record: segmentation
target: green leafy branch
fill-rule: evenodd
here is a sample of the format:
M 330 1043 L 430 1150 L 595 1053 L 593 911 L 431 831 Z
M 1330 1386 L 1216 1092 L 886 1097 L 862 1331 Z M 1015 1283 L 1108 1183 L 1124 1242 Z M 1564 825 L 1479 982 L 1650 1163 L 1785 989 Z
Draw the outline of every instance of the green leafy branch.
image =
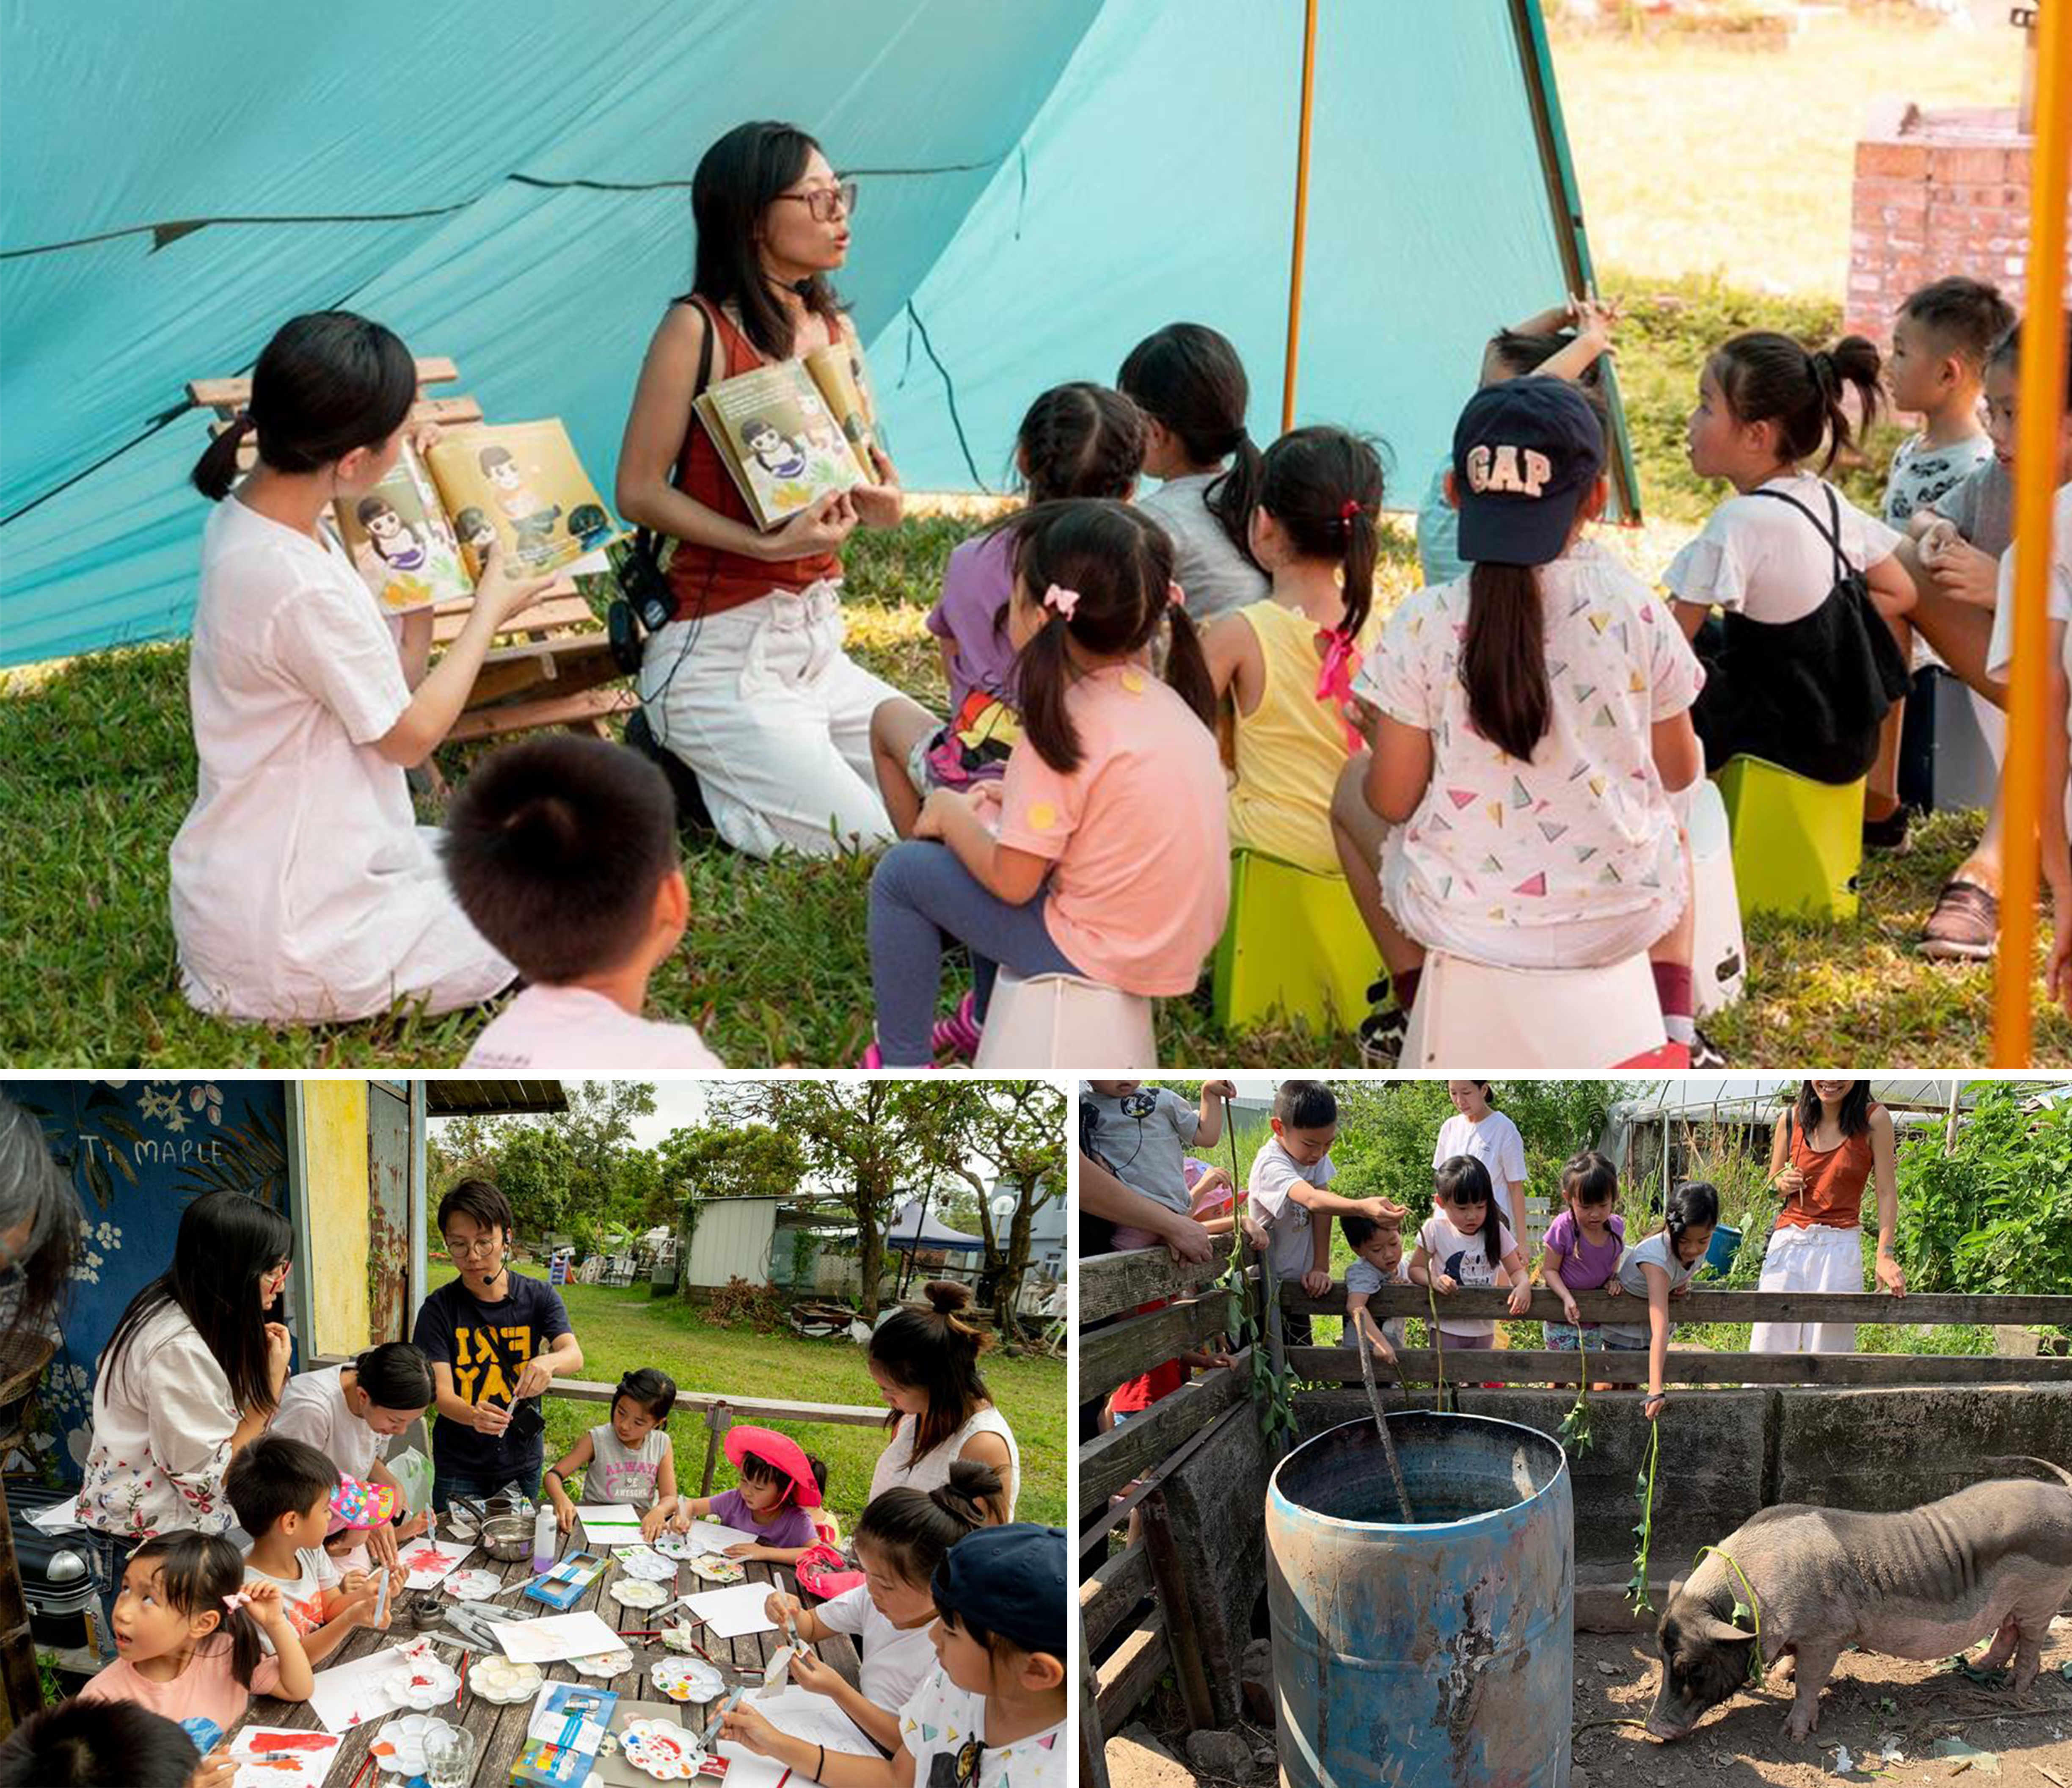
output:
M 1642 1508 L 1641 1519 L 1632 1529 L 1638 1542 L 1634 1572 L 1626 1586 L 1626 1595 L 1634 1613 L 1654 1612 L 1647 1595 L 1647 1565 L 1651 1540 L 1652 1505 L 1659 1448 L 1659 1419 L 1651 1423 L 1651 1441 L 1646 1468 L 1637 1476 L 1635 1496 Z
M 1580 1458 L 1595 1446 L 1591 1412 L 1588 1400 L 1589 1381 L 1586 1333 L 1578 1326 L 1577 1337 L 1581 1378 L 1577 1400 L 1560 1423 L 1556 1438 L 1572 1458 Z

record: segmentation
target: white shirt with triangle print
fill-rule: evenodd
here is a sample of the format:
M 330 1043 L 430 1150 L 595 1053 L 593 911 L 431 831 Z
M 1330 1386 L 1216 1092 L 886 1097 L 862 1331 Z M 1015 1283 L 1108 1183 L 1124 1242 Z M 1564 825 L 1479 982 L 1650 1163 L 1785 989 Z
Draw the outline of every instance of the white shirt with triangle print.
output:
M 1416 591 L 1397 608 L 1356 680 L 1357 692 L 1395 719 L 1432 735 L 1434 770 L 1424 797 L 1391 845 L 1404 854 L 1396 918 L 1426 945 L 1498 962 L 1509 960 L 1503 935 L 1660 913 L 1665 928 L 1680 913 L 1684 896 L 1677 823 L 1652 758 L 1651 726 L 1691 707 L 1704 675 L 1667 604 L 1602 548 L 1585 540 L 1540 571 L 1544 645 L 1553 695 L 1552 723 L 1529 761 L 1513 757 L 1474 729 L 1458 665 L 1470 606 L 1468 579 Z M 1523 961 L 1539 961 L 1544 950 L 1522 950 Z
M 901 1741 L 915 1758 L 914 1788 L 956 1788 L 961 1753 L 972 1741 L 985 1742 L 985 1696 L 956 1686 L 938 1664 L 902 1708 L 899 1724 Z M 1066 1722 L 1059 1724 L 998 1749 L 987 1744 L 980 1756 L 974 1788 L 1066 1788 L 1069 1749 L 1065 1740 Z

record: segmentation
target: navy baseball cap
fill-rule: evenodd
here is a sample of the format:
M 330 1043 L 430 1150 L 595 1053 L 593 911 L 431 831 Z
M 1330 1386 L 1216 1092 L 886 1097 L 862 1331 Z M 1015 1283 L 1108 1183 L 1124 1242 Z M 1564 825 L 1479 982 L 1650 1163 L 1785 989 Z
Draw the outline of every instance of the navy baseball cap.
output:
M 1452 459 L 1458 513 L 1458 555 L 1466 562 L 1537 566 L 1559 558 L 1567 542 L 1577 510 L 1604 468 L 1604 424 L 1577 386 L 1554 377 L 1527 376 L 1484 386 L 1468 402 L 1456 426 Z
M 1067 1535 L 1063 1529 L 1029 1522 L 976 1529 L 951 1547 L 936 1567 L 931 1587 L 938 1609 L 965 1624 L 997 1635 L 1026 1651 L 1048 1653 L 1063 1659 L 1067 1651 Z

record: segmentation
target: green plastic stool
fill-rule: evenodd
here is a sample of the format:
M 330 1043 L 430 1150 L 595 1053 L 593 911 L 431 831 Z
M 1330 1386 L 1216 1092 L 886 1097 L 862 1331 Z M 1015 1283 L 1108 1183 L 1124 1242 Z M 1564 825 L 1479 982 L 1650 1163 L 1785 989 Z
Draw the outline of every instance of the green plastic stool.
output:
M 1840 920 L 1852 919 L 1859 910 L 1856 878 L 1861 861 L 1864 780 L 1838 785 L 1817 782 L 1758 757 L 1744 755 L 1731 758 L 1715 776 L 1726 810 L 1738 900 L 1744 916 L 1760 912 Z
M 1256 851 L 1239 851 L 1232 855 L 1229 915 L 1213 962 L 1213 1010 L 1218 1022 L 1230 1029 L 1251 1026 L 1275 1016 L 1305 1020 L 1313 1029 L 1355 1027 L 1367 1011 L 1366 989 L 1380 974 L 1379 952 L 1361 918 L 1343 875 L 1311 871 Z

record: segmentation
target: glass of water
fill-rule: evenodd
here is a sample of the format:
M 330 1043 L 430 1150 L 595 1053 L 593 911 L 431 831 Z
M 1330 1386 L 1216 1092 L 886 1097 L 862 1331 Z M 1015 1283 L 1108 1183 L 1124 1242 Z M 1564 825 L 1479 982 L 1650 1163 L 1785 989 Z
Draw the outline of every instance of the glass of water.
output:
M 425 1778 L 429 1788 L 471 1788 L 477 1757 L 476 1735 L 463 1728 L 454 1727 L 442 1732 L 433 1732 L 424 1740 Z

